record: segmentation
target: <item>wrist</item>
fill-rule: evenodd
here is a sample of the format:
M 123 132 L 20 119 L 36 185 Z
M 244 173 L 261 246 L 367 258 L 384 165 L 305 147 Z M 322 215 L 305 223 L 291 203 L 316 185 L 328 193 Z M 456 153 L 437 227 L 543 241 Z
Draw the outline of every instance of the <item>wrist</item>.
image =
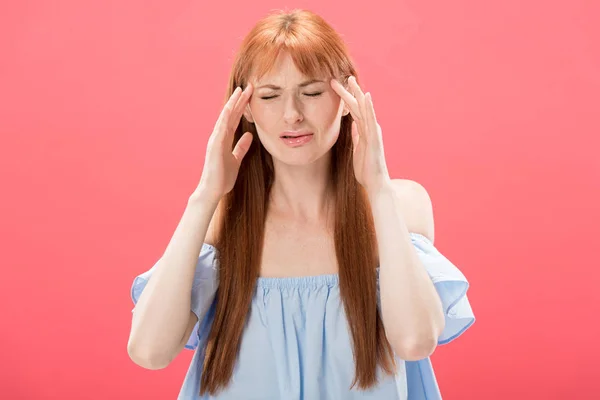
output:
M 221 196 L 216 195 L 210 191 L 203 187 L 198 187 L 190 196 L 188 199 L 188 204 L 192 205 L 196 205 L 198 204 L 209 208 L 217 206 L 221 198 Z
M 387 197 L 396 193 L 394 186 L 391 179 L 385 179 L 379 184 L 374 187 L 367 190 L 367 194 L 368 198 L 372 201 L 382 197 Z

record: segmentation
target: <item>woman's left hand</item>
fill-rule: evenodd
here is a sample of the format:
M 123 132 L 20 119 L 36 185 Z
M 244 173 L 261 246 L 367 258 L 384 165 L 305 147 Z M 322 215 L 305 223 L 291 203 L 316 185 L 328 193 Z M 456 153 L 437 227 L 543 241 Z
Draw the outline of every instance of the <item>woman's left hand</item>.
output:
M 369 195 L 376 193 L 381 189 L 389 185 L 390 181 L 384 153 L 381 128 L 377 121 L 370 93 L 364 94 L 353 75 L 348 81 L 348 91 L 337 79 L 332 79 L 330 83 L 335 92 L 339 95 L 346 104 L 354 120 L 352 124 L 353 162 L 356 179 L 366 190 Z

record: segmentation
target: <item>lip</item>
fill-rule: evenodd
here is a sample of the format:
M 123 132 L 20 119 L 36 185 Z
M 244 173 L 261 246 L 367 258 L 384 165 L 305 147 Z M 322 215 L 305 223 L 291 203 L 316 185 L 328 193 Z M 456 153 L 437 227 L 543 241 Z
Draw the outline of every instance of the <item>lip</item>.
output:
M 293 137 L 281 137 L 282 141 L 288 146 L 293 148 L 300 147 L 312 141 L 312 139 L 314 135 L 311 133 Z
M 284 131 L 280 136 L 282 139 L 285 135 L 286 136 L 293 138 L 296 138 L 302 136 L 312 135 L 314 133 L 307 131 Z

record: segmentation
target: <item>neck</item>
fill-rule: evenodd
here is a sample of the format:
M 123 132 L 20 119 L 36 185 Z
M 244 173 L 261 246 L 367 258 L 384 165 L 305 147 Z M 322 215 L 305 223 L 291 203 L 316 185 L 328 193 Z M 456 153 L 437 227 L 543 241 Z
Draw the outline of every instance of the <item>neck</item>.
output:
M 330 181 L 330 174 L 331 152 L 311 164 L 300 166 L 283 164 L 274 159 L 274 180 L 270 195 L 270 208 L 273 212 L 286 218 L 300 222 L 318 222 L 326 220 L 330 214 L 333 197 L 333 192 Z

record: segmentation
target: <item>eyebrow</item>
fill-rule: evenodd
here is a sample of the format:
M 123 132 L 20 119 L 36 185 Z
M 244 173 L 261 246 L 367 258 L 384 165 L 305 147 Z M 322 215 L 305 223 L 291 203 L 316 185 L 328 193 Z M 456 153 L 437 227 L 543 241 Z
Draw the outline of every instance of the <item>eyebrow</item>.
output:
M 298 85 L 300 87 L 305 87 L 314 83 L 324 83 L 325 81 L 317 79 L 312 79 L 307 81 L 303 82 Z M 268 84 L 257 87 L 257 89 L 265 88 L 269 88 L 275 90 L 281 90 L 281 87 L 271 84 Z

